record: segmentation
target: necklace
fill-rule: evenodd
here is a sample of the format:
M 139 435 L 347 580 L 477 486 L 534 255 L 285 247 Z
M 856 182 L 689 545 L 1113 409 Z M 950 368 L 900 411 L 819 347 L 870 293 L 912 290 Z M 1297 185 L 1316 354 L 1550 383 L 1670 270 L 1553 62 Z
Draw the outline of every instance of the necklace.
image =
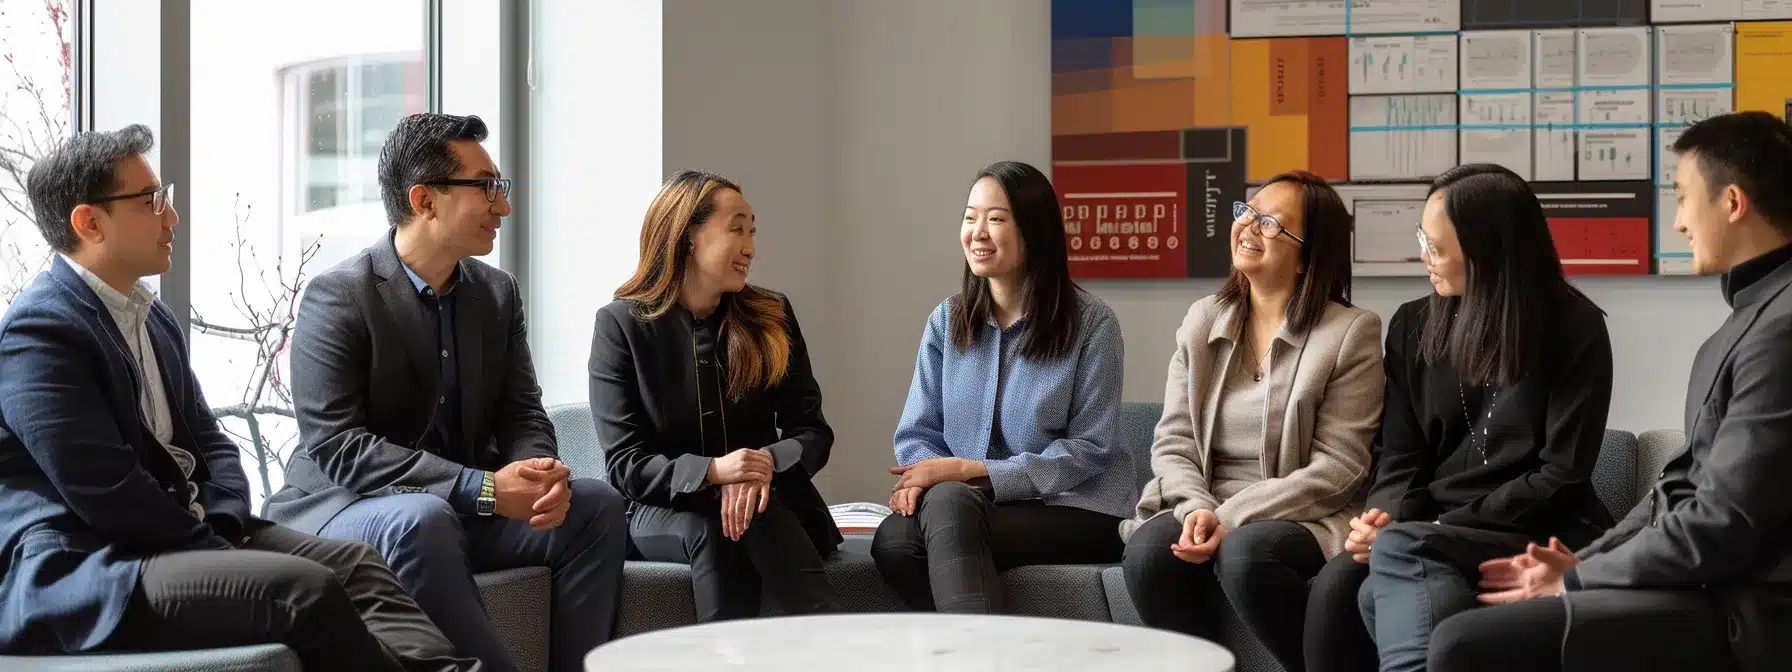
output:
M 1499 391 L 1492 389 L 1490 384 L 1482 384 L 1483 393 L 1487 394 L 1485 419 L 1480 429 L 1478 443 L 1476 439 L 1475 422 L 1471 416 L 1467 406 L 1465 389 L 1459 381 L 1459 397 L 1464 418 L 1469 427 L 1469 440 L 1477 449 L 1483 460 L 1484 465 L 1488 464 L 1488 457 L 1485 449 L 1488 439 L 1488 432 L 1494 408 L 1497 404 Z
M 1267 366 L 1267 361 L 1273 349 L 1273 339 L 1269 348 L 1264 348 L 1264 352 L 1260 356 L 1256 356 L 1254 342 L 1254 337 L 1246 335 L 1242 337 L 1250 340 L 1245 343 L 1244 353 L 1246 362 L 1253 358 L 1257 360 L 1256 365 L 1251 374 L 1253 382 L 1261 382 L 1264 376 L 1264 370 Z

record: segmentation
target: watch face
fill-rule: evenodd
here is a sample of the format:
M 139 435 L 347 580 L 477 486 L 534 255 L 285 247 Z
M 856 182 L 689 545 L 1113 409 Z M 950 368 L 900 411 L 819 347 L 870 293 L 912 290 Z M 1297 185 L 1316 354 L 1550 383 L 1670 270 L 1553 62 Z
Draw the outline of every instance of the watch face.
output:
M 490 499 L 479 499 L 476 504 L 478 514 L 483 515 L 491 515 L 495 508 L 495 501 Z

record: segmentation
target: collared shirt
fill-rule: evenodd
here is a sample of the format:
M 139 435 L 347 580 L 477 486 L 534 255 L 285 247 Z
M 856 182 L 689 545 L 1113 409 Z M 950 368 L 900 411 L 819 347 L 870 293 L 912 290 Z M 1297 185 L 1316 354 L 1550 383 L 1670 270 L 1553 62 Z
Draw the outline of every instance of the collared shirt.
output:
M 458 378 L 458 355 L 455 336 L 455 286 L 461 277 L 458 263 L 451 274 L 446 289 L 439 294 L 409 266 L 401 264 L 425 307 L 435 319 L 439 374 L 435 412 L 430 425 L 417 445 L 418 449 L 440 455 L 449 454 L 448 449 L 461 438 L 461 397 Z M 484 471 L 470 467 L 463 470 L 451 502 L 453 508 L 462 513 L 472 513 L 484 475 Z
M 894 438 L 895 457 L 900 466 L 942 456 L 983 461 L 997 502 L 1039 499 L 1049 504 L 1071 506 L 1119 517 L 1129 516 L 1138 495 L 1132 457 L 1112 442 L 1122 386 L 1123 343 L 1118 322 L 1112 311 L 1094 295 L 1078 291 L 1081 324 L 1073 347 L 1065 356 L 1043 361 L 1025 360 L 1016 349 L 1029 327 L 1024 320 L 1004 331 L 991 321 L 973 346 L 961 349 L 952 342 L 950 322 L 954 297 L 939 305 L 927 323 L 907 401 Z
M 191 480 L 197 461 L 191 452 L 173 445 L 173 422 L 171 409 L 157 359 L 146 328 L 155 297 L 146 284 L 138 281 L 129 296 L 121 293 L 71 258 L 64 256 L 64 260 L 98 296 L 124 340 L 123 345 L 136 364 L 140 422 L 150 430 L 154 438 L 171 456 L 180 468 L 187 485 L 187 508 L 197 518 L 204 519 L 204 509 L 198 502 L 198 485 Z

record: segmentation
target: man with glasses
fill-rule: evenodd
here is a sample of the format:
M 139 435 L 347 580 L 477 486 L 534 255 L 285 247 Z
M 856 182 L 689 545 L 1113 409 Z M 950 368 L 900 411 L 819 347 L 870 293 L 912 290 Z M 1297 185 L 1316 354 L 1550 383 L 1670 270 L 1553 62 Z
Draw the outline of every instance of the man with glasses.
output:
M 377 175 L 390 228 L 374 245 L 311 280 L 300 302 L 291 357 L 299 445 L 287 468 L 287 486 L 268 500 L 269 518 L 329 538 L 365 541 L 379 549 L 418 602 L 460 651 L 500 671 L 517 669 L 482 607 L 473 573 L 529 566 L 548 566 L 553 576 L 551 659 L 553 670 L 579 670 L 581 657 L 608 639 L 614 619 L 627 540 L 624 501 L 615 489 L 596 479 L 572 479 L 558 456 L 555 434 L 542 405 L 526 335 L 522 300 L 514 277 L 473 258 L 491 253 L 502 218 L 510 212 L 510 186 L 481 144 L 488 132 L 479 117 L 424 113 L 401 119 L 382 147 Z
M 31 168 L 26 187 L 42 237 L 59 253 L 0 318 L 0 559 L 0 653 L 40 653 L 209 648 L 276 642 L 290 647 L 308 669 L 478 669 L 477 661 L 453 658 L 453 647 L 399 584 L 395 576 L 369 545 L 321 539 L 254 518 L 237 446 L 220 429 L 191 370 L 180 324 L 140 280 L 169 270 L 177 214 L 171 205 L 172 184 L 161 184 L 143 156 L 154 144 L 149 129 L 135 124 L 116 132 L 87 132 L 67 141 Z

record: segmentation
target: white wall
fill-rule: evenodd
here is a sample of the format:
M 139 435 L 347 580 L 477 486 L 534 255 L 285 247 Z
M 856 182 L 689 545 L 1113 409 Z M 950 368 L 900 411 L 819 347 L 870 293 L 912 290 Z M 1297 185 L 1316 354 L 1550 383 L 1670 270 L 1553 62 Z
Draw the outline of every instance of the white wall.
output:
M 602 2 L 551 1 L 533 3 L 534 81 L 530 104 L 530 182 L 519 191 L 530 203 L 529 270 L 529 313 L 533 355 L 546 404 L 587 401 L 587 365 L 594 314 L 632 272 L 636 260 L 640 219 L 661 180 L 661 3 L 657 0 L 606 0 Z

